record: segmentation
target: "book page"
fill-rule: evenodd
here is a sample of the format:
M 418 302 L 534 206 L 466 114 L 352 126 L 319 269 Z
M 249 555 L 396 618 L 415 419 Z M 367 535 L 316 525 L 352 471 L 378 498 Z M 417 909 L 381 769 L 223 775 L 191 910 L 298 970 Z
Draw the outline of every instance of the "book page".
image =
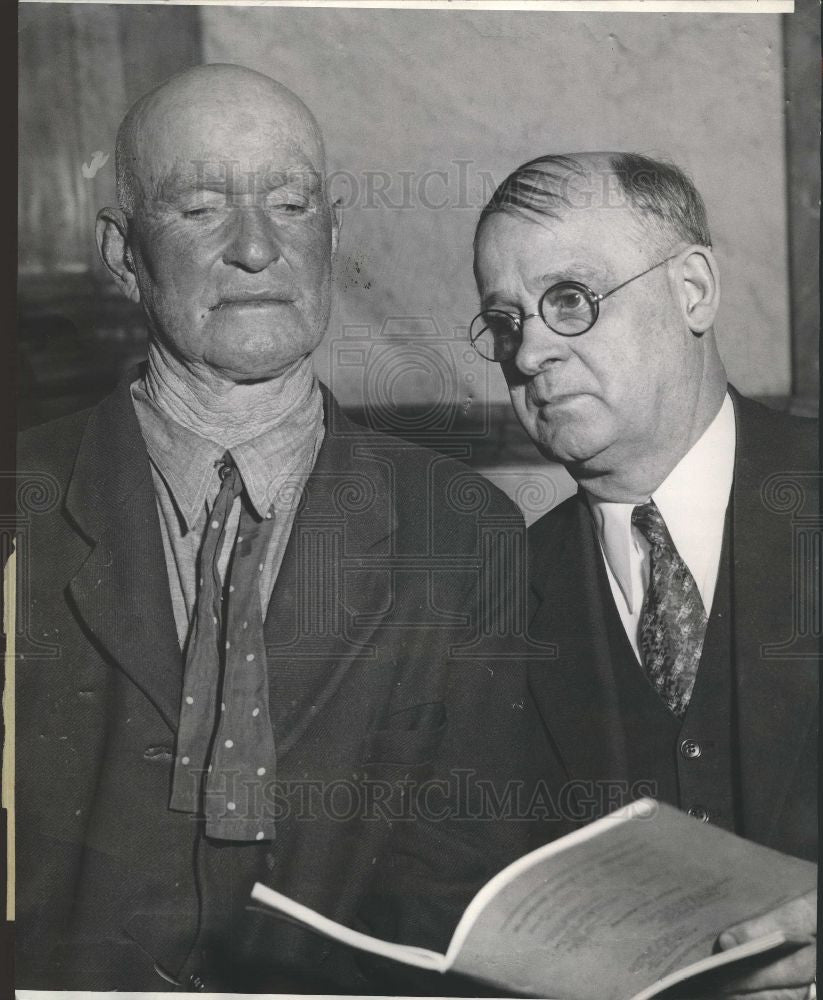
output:
M 475 900 L 458 928 L 449 956 L 453 969 L 525 996 L 561 996 L 570 1000 L 626 1000 L 685 967 L 710 956 L 715 939 L 722 929 L 809 891 L 816 885 L 816 866 L 780 854 L 698 821 L 662 804 L 648 818 L 627 818 L 623 810 L 567 839 L 568 846 L 558 851 L 558 843 L 533 853 L 496 878 L 496 893 L 482 891 L 485 900 Z
M 260 883 L 255 883 L 251 895 L 253 899 L 302 923 L 314 928 L 328 937 L 350 946 L 420 968 L 444 972 L 446 964 L 445 956 L 423 948 L 384 941 L 347 927 L 326 917 L 286 896 Z
M 672 987 L 688 979 L 743 959 L 764 953 L 787 943 L 787 936 L 779 931 L 723 951 L 715 953 L 688 966 L 671 973 L 658 981 L 652 986 L 635 995 L 631 1000 L 647 1000 Z

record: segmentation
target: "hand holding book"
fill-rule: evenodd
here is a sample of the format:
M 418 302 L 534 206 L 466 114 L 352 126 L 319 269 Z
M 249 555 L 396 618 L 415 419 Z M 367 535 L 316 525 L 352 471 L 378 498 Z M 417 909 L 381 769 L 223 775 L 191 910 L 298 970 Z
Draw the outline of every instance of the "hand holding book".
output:
M 814 980 L 816 964 L 817 898 L 816 890 L 781 905 L 763 914 L 730 927 L 718 936 L 717 949 L 723 951 L 779 930 L 786 936 L 788 946 L 762 958 L 771 960 L 752 963 L 751 969 L 743 963 L 718 973 L 713 980 L 712 995 L 724 996 L 745 994 L 747 1000 L 805 1000 L 809 995 L 809 987 Z
M 344 943 L 417 967 L 443 972 L 454 971 L 520 996 L 555 997 L 564 1000 L 646 1000 L 681 982 L 725 965 L 782 947 L 781 955 L 748 974 L 746 989 L 767 989 L 757 1000 L 805 1000 L 810 948 L 801 945 L 786 953 L 785 945 L 809 938 L 817 867 L 703 824 L 664 804 L 643 799 L 520 858 L 488 882 L 470 903 L 458 925 L 445 955 L 376 939 L 344 927 L 257 883 L 252 897 Z M 782 982 L 798 990 L 797 996 L 779 990 Z M 709 996 L 719 996 L 714 985 Z

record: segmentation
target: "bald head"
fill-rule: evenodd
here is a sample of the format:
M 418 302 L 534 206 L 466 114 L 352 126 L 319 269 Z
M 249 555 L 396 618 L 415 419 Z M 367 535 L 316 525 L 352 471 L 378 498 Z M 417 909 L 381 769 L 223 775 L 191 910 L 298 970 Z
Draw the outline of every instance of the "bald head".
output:
M 116 143 L 116 169 L 118 202 L 125 213 L 130 216 L 141 199 L 156 197 L 171 164 L 201 165 L 211 169 L 210 152 L 225 134 L 228 141 L 221 144 L 228 150 L 238 139 L 246 150 L 251 142 L 255 156 L 261 163 L 274 151 L 292 159 L 294 168 L 308 167 L 322 176 L 325 166 L 322 136 L 316 120 L 304 103 L 284 85 L 262 74 L 240 66 L 225 64 L 212 64 L 192 68 L 170 78 L 139 99 L 129 110 L 119 128 Z
M 206 65 L 179 74 L 139 100 L 128 113 L 119 131 L 116 156 L 119 208 L 105 207 L 98 214 L 96 233 L 101 258 L 124 294 L 144 308 L 153 347 L 205 378 L 236 382 L 266 380 L 302 364 L 322 339 L 330 312 L 332 263 L 339 229 L 338 212 L 327 198 L 323 145 L 318 125 L 306 106 L 287 88 L 265 76 L 234 65 Z
M 574 211 L 607 209 L 626 211 L 643 232 L 643 236 L 662 250 L 678 242 L 692 243 L 709 246 L 711 242 L 704 203 L 690 178 L 676 165 L 634 153 L 600 151 L 542 156 L 519 166 L 499 186 L 482 212 L 477 228 L 478 232 L 487 217 L 498 212 L 562 219 Z

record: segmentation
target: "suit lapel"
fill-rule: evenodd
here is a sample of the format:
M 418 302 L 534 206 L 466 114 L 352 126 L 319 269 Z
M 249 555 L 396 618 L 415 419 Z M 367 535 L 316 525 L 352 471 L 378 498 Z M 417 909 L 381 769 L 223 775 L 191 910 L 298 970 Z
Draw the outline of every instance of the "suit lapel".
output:
M 779 431 L 779 417 L 759 405 L 741 397 L 730 387 L 735 409 L 737 438 L 731 521 L 732 596 L 735 657 L 736 719 L 734 742 L 738 746 L 744 835 L 768 843 L 777 835 L 782 806 L 815 722 L 818 699 L 816 662 L 764 656 L 762 648 L 788 639 L 793 617 L 793 538 L 788 516 L 769 511 L 760 492 L 769 476 L 780 470 L 803 471 L 809 462 L 797 454 L 793 434 Z M 626 771 L 625 745 L 617 724 L 618 710 L 610 671 L 604 612 L 603 568 L 598 543 L 581 493 L 530 529 L 530 573 L 534 606 L 530 630 L 533 637 L 556 642 L 560 656 L 530 669 L 530 681 L 545 720 L 571 778 L 622 778 Z
M 791 438 L 776 431 L 775 415 L 732 391 L 737 427 L 737 444 L 732 502 L 733 615 L 736 671 L 737 731 L 745 835 L 768 843 L 776 832 L 783 802 L 817 712 L 817 663 L 764 654 L 763 647 L 789 639 L 793 618 L 794 580 L 792 528 L 789 517 L 768 510 L 761 492 L 767 478 L 778 471 L 802 471 L 802 461 L 794 458 Z
M 348 421 L 326 392 L 326 435 L 297 514 L 266 617 L 266 639 L 272 667 L 279 753 L 287 753 L 316 712 L 333 695 L 356 656 L 374 657 L 368 638 L 391 608 L 392 584 L 390 571 L 356 570 L 358 557 L 379 558 L 390 555 L 394 525 L 391 477 L 379 460 L 369 459 L 370 432 Z M 150 466 L 129 391 L 134 371 L 92 413 L 80 446 L 67 495 L 66 508 L 89 547 L 89 556 L 68 586 L 76 611 L 108 660 L 124 672 L 149 698 L 174 732 L 179 711 L 182 663 L 176 632 Z M 354 595 L 347 608 L 343 595 Z
M 535 639 L 557 643 L 558 657 L 529 667 L 529 678 L 536 701 L 570 778 L 591 781 L 625 779 L 627 771 L 626 754 L 612 672 L 603 602 L 601 555 L 583 493 L 578 493 L 551 517 L 531 527 L 529 552 L 532 608 L 529 636 Z
M 68 586 L 77 613 L 108 661 L 124 672 L 154 704 L 173 732 L 176 727 L 182 669 L 149 462 L 128 389 L 137 373 L 133 370 L 121 381 L 114 393 L 93 410 L 80 445 L 67 494 L 66 509 L 89 545 L 89 556 Z
M 278 755 L 282 757 L 292 748 L 315 716 L 339 688 L 355 658 L 376 659 L 376 649 L 369 641 L 378 625 L 391 614 L 394 590 L 390 568 L 395 520 L 391 472 L 378 455 L 386 449 L 385 437 L 375 440 L 370 431 L 347 420 L 324 386 L 325 437 L 300 503 L 269 606 L 265 627 L 267 655 L 271 671 L 272 717 L 276 727 Z

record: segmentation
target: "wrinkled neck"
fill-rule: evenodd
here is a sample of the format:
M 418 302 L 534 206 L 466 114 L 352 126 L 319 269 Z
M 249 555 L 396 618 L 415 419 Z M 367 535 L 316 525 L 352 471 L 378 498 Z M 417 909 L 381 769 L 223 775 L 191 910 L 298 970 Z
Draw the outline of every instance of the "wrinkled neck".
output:
M 228 448 L 256 437 L 299 416 L 305 410 L 318 387 L 311 356 L 307 355 L 272 378 L 255 382 L 239 383 L 220 378 L 207 369 L 200 370 L 186 365 L 153 341 L 149 347 L 145 386 L 147 396 L 171 419 L 206 438 Z

